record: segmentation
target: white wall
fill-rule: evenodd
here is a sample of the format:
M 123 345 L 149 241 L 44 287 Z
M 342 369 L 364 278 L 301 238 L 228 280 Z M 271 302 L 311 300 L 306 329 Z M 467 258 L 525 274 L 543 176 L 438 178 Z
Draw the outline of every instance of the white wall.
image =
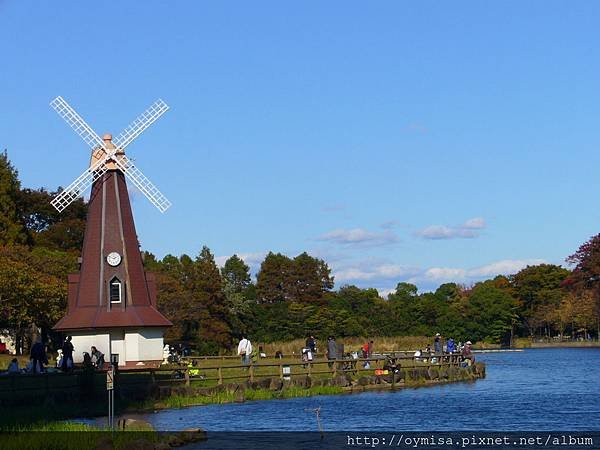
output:
M 163 356 L 163 329 L 146 328 L 148 329 L 138 329 L 127 332 L 125 338 L 127 349 L 127 361 L 141 361 L 162 360 Z
M 127 349 L 125 339 L 126 333 L 121 329 L 114 329 L 110 331 L 111 349 L 110 354 L 119 354 L 119 366 L 125 365 L 127 360 Z M 110 355 L 108 360 L 110 363 Z
M 150 328 L 143 328 L 124 331 L 123 329 L 114 329 L 101 331 L 79 332 L 72 333 L 72 343 L 74 347 L 74 362 L 79 363 L 83 362 L 83 352 L 91 352 L 90 348 L 94 344 L 105 356 L 105 362 L 110 363 L 110 354 L 119 354 L 119 366 L 125 365 L 127 361 L 133 362 L 144 361 L 161 361 L 163 358 L 163 351 L 164 341 L 163 339 L 164 329 Z M 110 337 L 110 347 L 109 344 L 109 335 Z
M 163 359 L 163 353 L 164 341 L 163 339 L 164 329 L 147 328 L 139 330 L 139 335 L 138 339 L 139 341 L 139 359 L 148 361 L 152 360 L 157 361 Z
M 104 360 L 108 361 L 109 351 L 109 335 L 107 331 L 90 331 L 88 332 L 73 332 L 72 337 L 72 343 L 74 347 L 73 358 L 75 363 L 79 363 L 83 362 L 83 352 L 87 352 L 91 354 L 91 346 L 95 346 L 98 350 L 106 355 Z

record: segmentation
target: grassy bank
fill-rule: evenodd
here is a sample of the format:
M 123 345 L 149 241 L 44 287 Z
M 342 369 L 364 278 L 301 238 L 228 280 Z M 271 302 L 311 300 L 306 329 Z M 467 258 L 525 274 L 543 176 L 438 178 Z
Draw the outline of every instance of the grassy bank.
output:
M 211 395 L 196 395 L 188 396 L 174 395 L 156 402 L 152 401 L 148 401 L 139 405 L 140 409 L 145 410 L 180 408 L 191 406 L 214 404 L 239 403 L 247 401 L 265 400 L 282 399 L 323 395 L 332 395 L 344 393 L 344 389 L 340 387 L 330 386 L 319 386 L 308 388 L 304 388 L 292 386 L 278 391 L 266 389 L 248 389 L 235 392 L 217 392 Z
M 138 431 L 116 432 L 86 425 L 66 422 L 39 422 L 24 426 L 17 426 L 3 430 L 1 448 L 5 450 L 32 450 L 36 449 L 53 450 L 77 450 L 98 448 L 103 445 L 106 449 L 108 442 L 113 443 L 111 448 L 120 449 L 130 448 L 138 442 L 142 440 L 149 442 L 157 442 L 160 437 L 158 433 L 151 431 Z
M 546 341 L 548 342 L 533 341 L 529 338 L 516 338 L 514 344 L 514 348 L 583 348 L 600 347 L 600 341 Z

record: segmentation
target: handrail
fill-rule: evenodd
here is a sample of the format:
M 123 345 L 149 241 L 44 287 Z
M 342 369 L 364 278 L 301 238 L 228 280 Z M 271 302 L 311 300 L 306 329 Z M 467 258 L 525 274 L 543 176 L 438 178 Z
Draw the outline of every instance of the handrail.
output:
M 333 377 L 351 372 L 356 374 L 381 368 L 382 362 L 392 361 L 398 370 L 434 367 L 449 367 L 459 365 L 462 359 L 461 354 L 442 354 L 444 355 L 400 356 L 390 356 L 375 355 L 369 358 L 322 359 L 310 361 L 265 363 L 258 362 L 248 365 L 241 364 L 231 365 L 213 365 L 206 367 L 192 367 L 172 365 L 165 367 L 142 367 L 120 368 L 116 374 L 125 376 L 116 385 L 133 386 L 141 383 L 126 376 L 131 375 L 149 373 L 150 379 L 142 382 L 151 384 L 172 383 L 184 383 L 188 386 L 194 381 L 216 381 L 221 385 L 225 380 L 244 379 L 252 382 L 260 379 L 277 377 L 281 379 L 302 376 L 329 374 Z M 77 371 L 71 374 L 59 372 L 43 374 L 45 382 L 37 386 L 17 387 L 14 382 L 19 377 L 36 378 L 40 374 L 12 374 L 1 378 L 10 379 L 10 383 L 0 383 L 0 392 L 13 392 L 31 390 L 44 390 L 48 392 L 52 389 L 47 380 L 52 377 L 66 377 L 73 374 L 81 374 L 85 372 Z M 216 371 L 216 376 L 204 376 L 197 380 L 190 374 L 190 370 L 199 370 L 203 372 Z M 283 367 L 307 369 L 299 372 L 291 370 L 289 374 L 284 372 Z M 56 389 L 70 389 L 79 386 L 71 384 L 57 387 Z M 183 376 L 179 378 L 171 378 L 174 372 L 180 372 Z M 103 374 L 107 370 L 96 370 L 92 374 Z M 232 374 L 222 372 L 225 370 L 230 371 L 234 370 L 239 372 Z M 374 363 L 373 367 L 363 367 L 367 363 Z M 277 371 L 269 371 L 268 368 L 277 368 Z M 433 357 L 437 358 L 435 363 L 430 362 Z M 261 373 L 261 369 L 267 369 L 267 373 Z M 326 363 L 327 369 L 321 369 Z

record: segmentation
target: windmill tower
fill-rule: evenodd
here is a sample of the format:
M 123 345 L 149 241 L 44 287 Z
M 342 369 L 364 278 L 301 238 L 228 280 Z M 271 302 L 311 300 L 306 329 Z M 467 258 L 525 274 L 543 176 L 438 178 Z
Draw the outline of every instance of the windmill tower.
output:
M 161 99 L 157 101 L 138 117 L 114 141 L 109 133 L 101 139 L 61 96 L 49 103 L 56 111 L 75 131 L 91 149 L 90 166 L 50 202 L 60 213 L 91 186 L 91 191 L 82 254 L 80 272 L 68 276 L 68 313 L 54 326 L 55 330 L 71 335 L 75 362 L 83 361 L 83 352 L 89 352 L 92 345 L 107 355 L 117 355 L 120 366 L 161 363 L 162 358 L 164 330 L 172 325 L 156 308 L 156 289 L 153 275 L 144 271 L 126 183 L 126 178 L 135 186 L 162 212 L 169 208 L 170 202 L 131 161 L 125 154 L 125 148 L 169 108 Z

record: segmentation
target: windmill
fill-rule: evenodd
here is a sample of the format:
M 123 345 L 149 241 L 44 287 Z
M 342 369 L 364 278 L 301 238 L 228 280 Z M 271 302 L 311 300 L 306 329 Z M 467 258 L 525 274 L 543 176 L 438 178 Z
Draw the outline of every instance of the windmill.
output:
M 62 97 L 58 96 L 50 104 L 56 111 L 74 130 L 92 150 L 92 155 L 90 166 L 65 189 L 50 202 L 60 213 L 108 170 L 116 168 L 120 169 L 131 182 L 163 213 L 171 206 L 170 202 L 134 164 L 130 159 L 125 156 L 124 150 L 130 144 L 146 129 L 169 109 L 168 105 L 160 99 L 154 103 L 140 115 L 113 141 L 111 134 L 105 134 L 102 140 L 83 119 Z
M 156 288 L 153 274 L 145 272 L 127 190 L 126 179 L 135 186 L 163 213 L 172 204 L 133 163 L 125 154 L 125 149 L 146 129 L 169 109 L 162 100 L 158 100 L 139 116 L 114 140 L 109 133 L 101 139 L 83 119 L 60 95 L 49 104 L 74 130 L 91 149 L 90 166 L 50 202 L 60 213 L 91 186 L 91 190 L 79 273 L 68 275 L 68 313 L 54 326 L 55 330 L 71 335 L 75 362 L 81 362 L 84 352 L 89 352 L 91 346 L 110 356 L 111 361 L 117 360 L 119 365 L 159 364 L 163 357 L 163 335 L 166 328 L 172 325 L 156 308 Z

